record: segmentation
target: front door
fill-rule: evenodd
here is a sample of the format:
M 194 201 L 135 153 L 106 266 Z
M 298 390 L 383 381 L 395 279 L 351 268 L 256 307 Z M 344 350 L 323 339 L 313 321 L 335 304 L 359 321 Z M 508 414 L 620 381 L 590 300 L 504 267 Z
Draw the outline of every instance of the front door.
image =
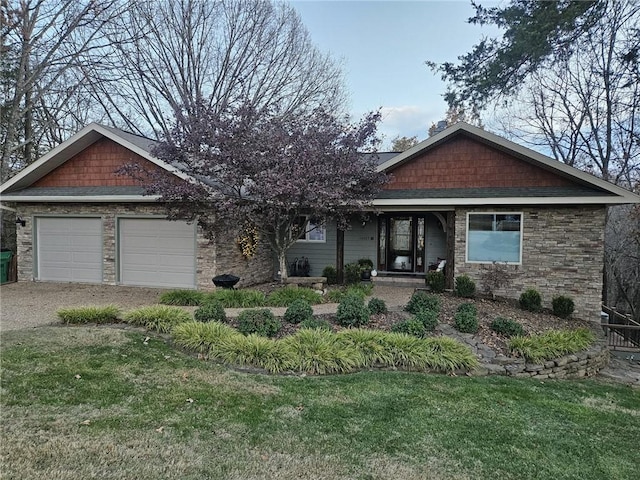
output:
M 421 215 L 399 215 L 395 216 L 379 216 L 379 222 L 378 269 L 383 271 L 411 273 L 424 272 L 425 254 L 425 217 Z

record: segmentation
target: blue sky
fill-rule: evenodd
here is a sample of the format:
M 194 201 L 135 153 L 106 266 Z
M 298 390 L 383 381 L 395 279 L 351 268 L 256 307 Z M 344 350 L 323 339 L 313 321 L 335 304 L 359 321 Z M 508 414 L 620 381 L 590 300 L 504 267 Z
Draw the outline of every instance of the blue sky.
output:
M 466 52 L 484 36 L 496 35 L 497 30 L 467 24 L 466 20 L 475 13 L 469 0 L 373 1 L 296 0 L 289 3 L 298 11 L 314 42 L 323 52 L 330 52 L 336 60 L 341 61 L 351 102 L 350 113 L 357 118 L 367 111 L 382 109 L 383 119 L 380 129 L 384 139 L 383 148 L 389 147 L 391 139 L 396 136 L 416 136 L 421 140 L 427 137 L 429 125 L 443 118 L 448 107 L 442 97 L 447 85 L 424 64 L 427 59 L 437 62 L 453 61 Z M 495 5 L 495 2 L 480 2 L 484 5 Z

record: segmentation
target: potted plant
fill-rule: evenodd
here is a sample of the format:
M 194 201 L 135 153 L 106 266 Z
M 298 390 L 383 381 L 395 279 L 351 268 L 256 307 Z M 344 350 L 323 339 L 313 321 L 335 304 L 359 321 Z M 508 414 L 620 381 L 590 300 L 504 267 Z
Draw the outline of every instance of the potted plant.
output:
M 373 261 L 368 258 L 360 258 L 357 263 L 360 267 L 361 273 L 361 280 L 366 281 L 370 281 L 371 277 L 371 272 L 373 268 Z

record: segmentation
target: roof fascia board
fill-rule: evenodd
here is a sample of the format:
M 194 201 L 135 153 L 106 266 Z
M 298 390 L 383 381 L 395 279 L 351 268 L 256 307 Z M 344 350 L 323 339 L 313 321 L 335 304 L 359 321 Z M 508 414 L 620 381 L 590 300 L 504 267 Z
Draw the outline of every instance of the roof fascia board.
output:
M 541 167 L 570 177 L 592 186 L 602 189 L 616 195 L 623 197 L 627 201 L 618 203 L 640 203 L 640 197 L 632 192 L 609 182 L 558 161 L 540 153 L 482 129 L 463 122 L 460 122 L 427 139 L 377 167 L 378 172 L 385 171 L 408 161 L 421 152 L 438 144 L 462 131 L 494 145 L 520 157 L 525 157 Z
M 93 144 L 102 137 L 106 137 L 160 167 L 184 180 L 188 181 L 192 178 L 174 167 L 154 157 L 148 152 L 111 131 L 96 123 L 91 123 L 69 138 L 48 152 L 35 162 L 28 166 L 6 182 L 0 186 L 0 192 L 18 188 L 25 188 L 46 175 L 86 148 Z
M 6 202 L 23 203 L 66 203 L 70 202 L 77 203 L 102 203 L 109 202 L 113 203 L 134 202 L 136 203 L 141 202 L 145 203 L 158 201 L 161 197 L 154 195 L 145 196 L 141 195 L 114 195 L 92 196 L 12 196 L 10 194 L 1 196 L 1 200 Z
M 547 205 L 590 204 L 601 204 L 610 205 L 634 203 L 640 203 L 640 198 L 634 202 L 621 197 L 601 196 L 596 197 L 510 197 L 498 198 L 494 197 L 472 198 L 441 198 L 435 199 L 431 198 L 413 199 L 377 199 L 373 200 L 373 205 L 378 207 L 387 206 L 420 206 L 447 205 L 464 206 L 487 205 L 528 205 L 532 204 Z

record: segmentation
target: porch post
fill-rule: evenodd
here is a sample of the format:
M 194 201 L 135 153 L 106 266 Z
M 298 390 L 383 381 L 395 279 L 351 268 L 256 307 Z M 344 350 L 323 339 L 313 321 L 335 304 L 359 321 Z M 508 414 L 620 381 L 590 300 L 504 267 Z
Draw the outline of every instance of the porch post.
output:
M 445 288 L 450 289 L 454 289 L 455 241 L 455 211 L 448 211 L 446 214 L 446 256 L 445 279 Z
M 336 259 L 337 281 L 340 284 L 342 284 L 344 277 L 344 230 L 337 228 Z

